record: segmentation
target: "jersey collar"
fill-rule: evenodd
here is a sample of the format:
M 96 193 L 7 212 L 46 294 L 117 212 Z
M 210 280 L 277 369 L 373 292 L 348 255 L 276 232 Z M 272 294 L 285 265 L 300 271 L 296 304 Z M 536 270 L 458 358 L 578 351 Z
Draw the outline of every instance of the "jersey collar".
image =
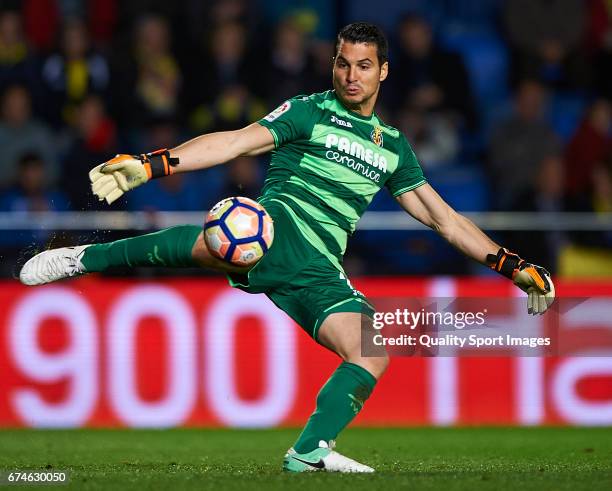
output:
M 374 110 L 371 116 L 364 116 L 351 110 L 346 107 L 333 89 L 331 91 L 335 99 L 345 112 L 349 115 L 356 118 L 364 121 L 365 122 L 379 122 L 379 118 Z

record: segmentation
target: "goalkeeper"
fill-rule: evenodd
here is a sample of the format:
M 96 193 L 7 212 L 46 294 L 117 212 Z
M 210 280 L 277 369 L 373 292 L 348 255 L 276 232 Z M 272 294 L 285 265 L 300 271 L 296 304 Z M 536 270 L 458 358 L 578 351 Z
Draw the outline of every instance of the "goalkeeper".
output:
M 285 455 L 283 469 L 295 472 L 318 470 L 345 472 L 373 472 L 371 468 L 333 451 L 335 437 L 355 418 L 390 363 L 386 355 L 364 357 L 361 351 L 362 320 L 368 323 L 374 311 L 364 296 L 352 287 L 341 266 L 347 238 L 374 196 L 384 185 L 406 212 L 433 229 L 464 254 L 506 276 L 528 294 L 528 312 L 541 315 L 554 300 L 554 286 L 547 271 L 524 260 L 493 242 L 473 223 L 450 208 L 426 181 L 411 147 L 399 130 L 383 123 L 374 111 L 381 83 L 388 76 L 387 41 L 378 27 L 365 23 L 353 23 L 339 31 L 333 65 L 333 90 L 288 100 L 262 120 L 238 130 L 202 135 L 171 150 L 162 150 L 138 156 L 120 155 L 90 171 L 93 193 L 110 204 L 131 189 L 166 175 L 203 169 L 229 161 L 241 155 L 257 155 L 273 151 L 260 201 L 275 221 L 275 241 L 266 255 L 250 270 L 233 266 L 212 256 L 205 245 L 201 227 L 185 225 L 115 242 L 49 250 L 27 261 L 19 276 L 23 284 L 36 285 L 86 273 L 103 271 L 112 266 L 202 266 L 227 273 L 231 285 L 252 293 L 264 293 L 290 316 L 318 343 L 338 354 L 342 362 L 317 395 L 316 408 L 293 447 Z

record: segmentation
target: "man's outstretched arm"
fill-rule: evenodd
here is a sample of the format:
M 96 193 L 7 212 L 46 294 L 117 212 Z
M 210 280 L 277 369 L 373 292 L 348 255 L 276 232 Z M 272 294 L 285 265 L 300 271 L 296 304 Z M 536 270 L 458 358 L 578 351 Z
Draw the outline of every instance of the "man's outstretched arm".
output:
M 528 312 L 535 314 L 542 314 L 552 303 L 555 295 L 554 286 L 550 278 L 550 274 L 542 267 L 528 263 L 515 254 L 508 251 L 497 244 L 493 241 L 471 221 L 451 208 L 428 183 L 401 195 L 397 199 L 402 208 L 419 221 L 436 231 L 450 243 L 467 256 L 493 269 L 512 280 L 516 285 L 528 294 Z
M 179 159 L 180 164 L 173 168 L 174 172 L 185 172 L 207 168 L 218 164 L 225 163 L 239 156 L 255 156 L 269 151 L 274 148 L 274 138 L 268 129 L 257 123 L 254 123 L 246 127 L 238 130 L 212 133 L 199 136 L 180 145 L 169 151 L 170 157 Z
M 89 174 L 93 193 L 101 200 L 106 200 L 109 205 L 126 192 L 147 182 L 152 179 L 166 176 L 175 173 L 204 169 L 219 164 L 227 162 L 241 155 L 257 155 L 272 150 L 274 146 L 274 139 L 269 130 L 259 124 L 255 123 L 238 130 L 213 133 L 200 136 L 186 142 L 171 150 L 162 149 L 146 154 L 137 155 L 121 154 L 91 170 Z

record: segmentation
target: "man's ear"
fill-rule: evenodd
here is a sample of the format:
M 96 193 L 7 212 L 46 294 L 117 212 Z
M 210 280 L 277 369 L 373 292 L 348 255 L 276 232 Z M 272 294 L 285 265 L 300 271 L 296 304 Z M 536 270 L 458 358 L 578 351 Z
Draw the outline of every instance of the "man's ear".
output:
M 384 62 L 381 67 L 380 71 L 379 80 L 381 82 L 385 80 L 387 78 L 388 74 L 388 62 Z

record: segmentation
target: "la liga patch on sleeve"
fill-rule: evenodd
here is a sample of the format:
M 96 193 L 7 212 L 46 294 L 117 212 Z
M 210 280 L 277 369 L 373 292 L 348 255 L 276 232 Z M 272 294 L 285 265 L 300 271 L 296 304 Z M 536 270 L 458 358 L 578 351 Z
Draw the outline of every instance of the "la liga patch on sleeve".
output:
M 288 111 L 289 110 L 291 106 L 291 102 L 290 101 L 286 101 L 274 110 L 267 115 L 264 119 L 267 121 L 271 122 L 275 120 L 284 113 Z

